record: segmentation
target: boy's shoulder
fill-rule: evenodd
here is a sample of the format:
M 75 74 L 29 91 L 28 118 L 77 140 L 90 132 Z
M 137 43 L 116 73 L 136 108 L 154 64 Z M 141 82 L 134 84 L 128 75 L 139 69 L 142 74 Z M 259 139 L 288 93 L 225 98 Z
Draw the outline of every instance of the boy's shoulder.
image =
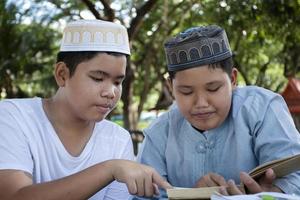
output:
M 253 104 L 251 105 L 258 104 L 267 105 L 275 98 L 281 97 L 281 95 L 272 91 L 261 87 L 255 86 L 245 86 L 243 87 L 238 87 L 234 90 L 233 95 L 233 106 L 239 105 L 241 104 L 245 105 L 246 104 Z
M 245 111 L 253 113 L 262 114 L 266 112 L 269 106 L 274 99 L 283 99 L 280 94 L 276 93 L 272 91 L 261 87 L 255 86 L 245 86 L 243 87 L 238 87 L 234 90 L 232 100 L 232 113 L 234 116 L 243 108 Z
M 144 133 L 149 134 L 150 134 L 153 132 L 167 133 L 170 129 L 172 130 L 177 129 L 177 131 L 185 119 L 179 110 L 179 109 L 176 103 L 174 102 L 168 111 L 164 113 L 154 120 L 144 131 Z
M 5 99 L 0 101 L 0 106 L 1 110 L 11 111 L 15 110 L 26 111 L 30 111 L 30 110 L 35 108 L 41 104 L 41 98 L 39 97 L 35 97 L 33 98 L 23 98 Z
M 267 99 L 271 99 L 279 95 L 279 94 L 267 89 L 261 87 L 255 86 L 244 86 L 242 87 L 238 87 L 234 90 L 233 95 L 233 97 L 245 98 L 253 96 L 256 96 Z

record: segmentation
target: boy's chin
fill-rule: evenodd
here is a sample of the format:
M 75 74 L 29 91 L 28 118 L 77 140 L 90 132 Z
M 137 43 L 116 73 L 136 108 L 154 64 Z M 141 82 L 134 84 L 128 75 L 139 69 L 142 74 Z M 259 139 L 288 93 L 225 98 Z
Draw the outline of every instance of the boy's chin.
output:
M 106 118 L 98 118 L 100 119 L 96 119 L 95 122 L 99 122 L 103 120 L 104 119 Z
M 106 118 L 107 115 L 103 116 L 101 116 L 94 119 L 95 122 L 99 122 Z
M 192 124 L 193 127 L 203 132 L 204 131 L 210 130 L 215 128 L 219 126 L 216 124 L 207 125 L 206 123 L 206 125 L 198 124 Z

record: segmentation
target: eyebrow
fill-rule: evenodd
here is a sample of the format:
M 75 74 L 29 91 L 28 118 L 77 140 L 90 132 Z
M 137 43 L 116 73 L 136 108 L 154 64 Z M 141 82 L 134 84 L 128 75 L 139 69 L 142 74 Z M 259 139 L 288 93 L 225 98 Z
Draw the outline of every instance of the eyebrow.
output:
M 222 86 L 223 82 L 222 81 L 216 80 L 214 81 L 212 81 L 205 84 L 206 87 L 209 87 L 221 84 Z M 186 85 L 178 85 L 177 88 L 182 89 L 189 89 L 193 87 L 194 86 Z
M 178 85 L 177 88 L 187 88 L 188 89 L 192 87 L 193 86 L 182 85 Z
M 104 71 L 98 70 L 92 70 L 94 71 L 90 71 L 90 75 L 91 74 L 101 75 L 106 77 L 110 77 L 112 76 L 108 73 Z M 117 76 L 114 78 L 119 79 L 124 79 L 125 77 L 126 76 L 122 74 L 122 75 Z
M 215 81 L 214 81 L 206 83 L 207 86 L 213 86 L 217 84 L 223 84 L 223 81 L 217 81 L 219 80 Z

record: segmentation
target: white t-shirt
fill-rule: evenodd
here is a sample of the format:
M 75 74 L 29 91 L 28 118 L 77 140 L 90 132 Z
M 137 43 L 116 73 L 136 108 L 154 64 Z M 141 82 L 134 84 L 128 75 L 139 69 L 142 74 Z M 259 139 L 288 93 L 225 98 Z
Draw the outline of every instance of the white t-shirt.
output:
M 134 156 L 133 153 L 132 142 L 129 133 L 121 127 L 111 122 L 106 120 L 96 123 L 92 136 L 79 156 L 75 157 L 69 154 L 64 147 L 47 117 L 43 109 L 41 97 L 26 99 L 11 99 L 0 101 L 0 169 L 13 169 L 25 171 L 33 175 L 33 183 L 40 183 L 57 179 L 76 173 L 97 163 L 111 159 L 126 159 L 133 160 Z M 114 181 L 106 187 L 90 198 L 90 200 L 113 199 L 117 200 L 130 198 L 125 184 Z

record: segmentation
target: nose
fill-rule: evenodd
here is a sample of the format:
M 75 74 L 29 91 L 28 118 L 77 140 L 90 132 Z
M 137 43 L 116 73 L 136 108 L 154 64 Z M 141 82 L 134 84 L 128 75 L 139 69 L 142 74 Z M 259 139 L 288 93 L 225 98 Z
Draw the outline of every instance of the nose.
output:
M 105 84 L 102 89 L 101 92 L 101 96 L 104 97 L 111 99 L 112 99 L 116 96 L 115 91 L 115 87 L 114 85 L 109 83 L 110 84 Z
M 204 107 L 208 107 L 209 105 L 207 97 L 204 95 L 197 95 L 195 102 L 196 107 L 202 108 Z

